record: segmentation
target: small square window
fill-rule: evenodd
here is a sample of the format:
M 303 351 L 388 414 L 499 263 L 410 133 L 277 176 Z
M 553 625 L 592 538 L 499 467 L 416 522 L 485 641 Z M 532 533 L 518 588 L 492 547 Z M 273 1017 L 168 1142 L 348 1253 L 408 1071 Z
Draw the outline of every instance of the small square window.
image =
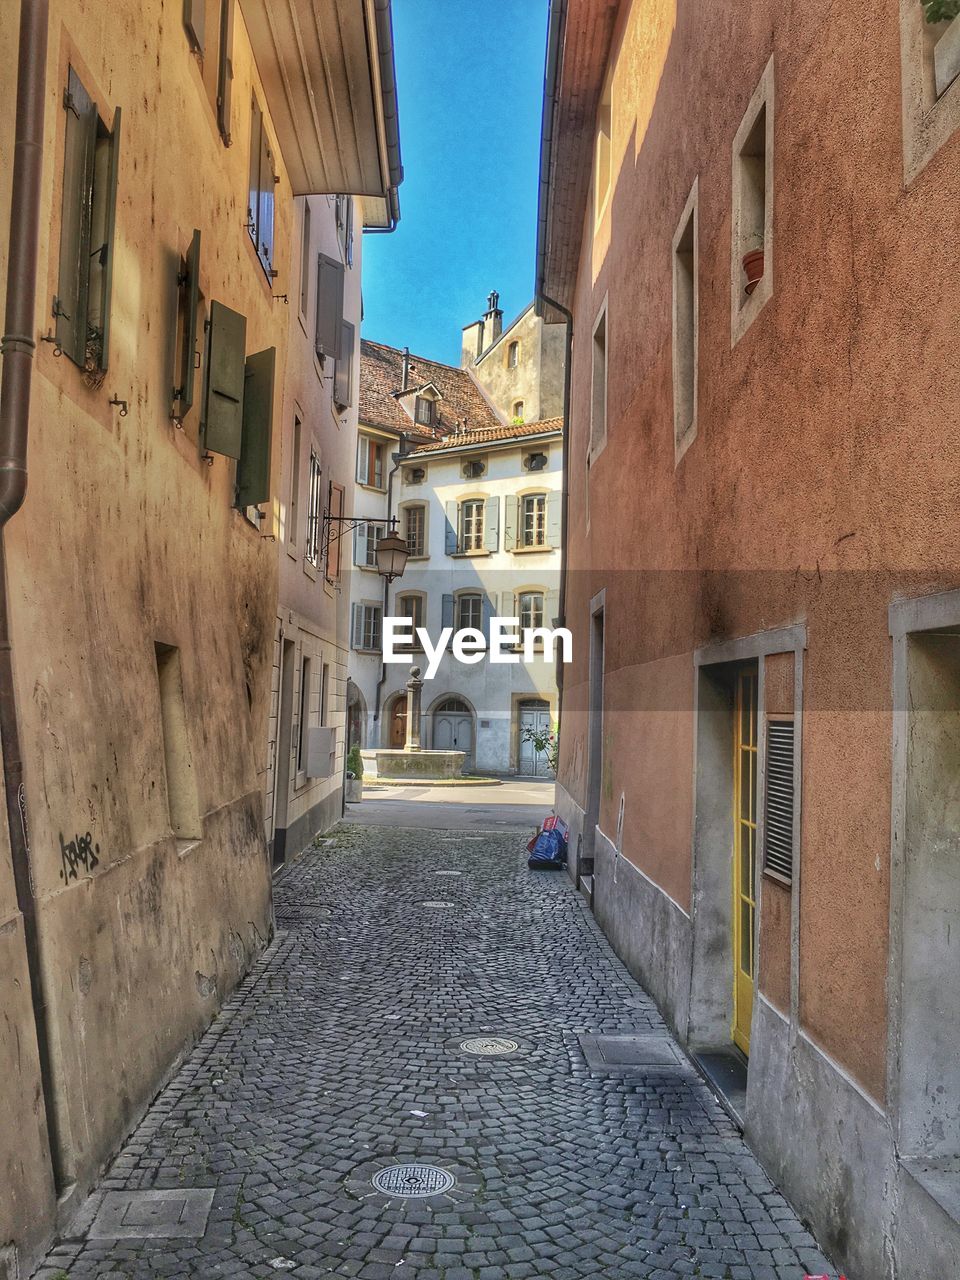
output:
M 773 290 L 774 64 L 771 56 L 733 141 L 733 190 L 731 276 L 731 346 L 735 345 L 771 296 Z

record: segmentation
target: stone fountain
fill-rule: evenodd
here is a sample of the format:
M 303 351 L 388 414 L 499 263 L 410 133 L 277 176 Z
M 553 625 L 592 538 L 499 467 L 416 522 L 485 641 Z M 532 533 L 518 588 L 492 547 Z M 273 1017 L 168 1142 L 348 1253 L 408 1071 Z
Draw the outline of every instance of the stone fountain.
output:
M 413 666 L 406 684 L 408 709 L 404 749 L 377 749 L 375 753 L 379 778 L 398 778 L 428 781 L 461 777 L 465 754 L 462 750 L 424 750 L 421 746 L 421 717 L 423 681 L 419 666 Z

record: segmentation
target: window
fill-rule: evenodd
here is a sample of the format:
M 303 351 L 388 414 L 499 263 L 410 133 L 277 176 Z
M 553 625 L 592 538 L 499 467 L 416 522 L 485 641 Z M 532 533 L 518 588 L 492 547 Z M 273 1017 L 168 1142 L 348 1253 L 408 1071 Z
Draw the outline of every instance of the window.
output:
M 525 495 L 521 501 L 521 515 L 520 546 L 525 547 L 537 547 L 546 545 L 546 494 Z
M 382 648 L 382 606 L 370 603 L 357 603 L 353 605 L 352 632 L 352 648 L 359 650 L 375 652 Z
M 901 89 L 902 101 L 904 183 L 909 185 L 960 125 L 960 17 L 953 2 L 931 5 L 922 0 L 900 0 Z M 928 12 L 936 21 L 927 21 Z
M 764 871 L 788 883 L 792 881 L 793 872 L 794 800 L 794 719 L 784 717 L 769 717 L 767 723 L 765 786 Z
M 695 181 L 673 239 L 673 385 L 675 462 L 679 460 L 697 434 L 697 352 L 698 348 L 697 229 L 697 213 L 698 185 Z
M 476 630 L 482 630 L 483 615 L 482 598 L 480 594 L 469 593 L 460 595 L 456 599 L 456 629 L 472 628 Z
M 413 558 L 423 558 L 426 553 L 426 506 L 418 505 L 404 508 L 404 534 L 407 544 L 409 556 Z
M 516 369 L 519 364 L 520 345 L 518 341 L 512 341 L 509 345 L 507 351 L 507 367 L 511 369 Z
M 472 459 L 467 461 L 463 464 L 462 471 L 464 478 L 473 479 L 479 478 L 483 476 L 486 470 L 486 463 L 479 459 Z
M 215 46 L 209 41 L 206 26 L 206 13 L 210 0 L 184 0 L 183 21 L 192 48 L 198 56 L 206 90 L 216 112 L 218 126 L 224 145 L 230 146 L 231 100 L 233 73 L 232 54 L 235 0 L 220 0 Z
M 732 345 L 736 344 L 772 293 L 773 265 L 773 61 L 771 57 L 737 132 L 733 148 L 733 189 L 731 287 Z
M 404 472 L 404 482 L 411 485 L 418 485 L 423 483 L 427 473 L 425 467 L 412 467 Z
M 352 268 L 354 261 L 354 201 L 352 195 L 337 195 L 335 203 L 335 216 L 342 257 L 346 267 Z
M 338 582 L 341 576 L 341 525 L 338 519 L 343 516 L 344 504 L 344 486 L 331 480 L 328 490 L 328 511 L 330 518 L 329 528 L 331 532 L 328 537 L 326 551 L 325 577 L 328 582 Z
M 428 397 L 417 396 L 415 402 L 415 420 L 419 425 L 434 426 L 436 407 L 434 400 Z
M 278 180 L 275 173 L 274 153 L 270 145 L 262 111 L 254 96 L 251 108 L 250 164 L 248 194 L 247 226 L 259 260 L 269 280 L 273 280 L 277 274 L 274 265 L 275 250 L 274 235 L 275 209 L 275 187 Z
M 484 550 L 484 499 L 472 499 L 461 503 L 459 507 L 459 516 L 457 546 L 460 553 Z
M 417 629 L 424 626 L 425 601 L 423 596 L 418 594 L 406 594 L 399 597 L 397 603 L 398 616 L 411 619 L 413 637 L 407 648 L 421 648 L 420 641 L 416 634 Z
M 517 607 L 521 631 L 544 626 L 544 597 L 542 592 L 524 592 L 517 597 Z
M 175 838 L 185 841 L 201 839 L 202 834 L 197 787 L 190 748 L 181 667 L 180 652 L 177 648 L 158 643 L 154 646 L 159 686 L 161 727 L 170 824 Z
M 384 488 L 384 444 L 368 437 L 360 436 L 358 444 L 358 456 L 357 481 L 361 484 L 379 489 Z
M 376 545 L 386 534 L 386 523 L 376 521 L 366 521 L 357 526 L 355 537 L 355 563 L 361 568 L 376 568 Z
M 514 420 L 522 422 L 524 419 L 524 412 L 525 408 L 523 400 L 516 400 L 513 405 L 512 415 Z
M 525 470 L 533 472 L 543 470 L 546 466 L 548 459 L 548 455 L 543 452 L 536 452 L 528 454 L 524 457 L 523 464 Z
M 296 545 L 300 506 L 299 499 L 301 472 L 302 426 L 301 419 L 295 415 L 293 438 L 291 483 L 289 503 L 288 540 L 292 547 Z
M 606 442 L 607 426 L 607 311 L 605 302 L 594 328 L 592 347 L 592 389 L 590 446 L 593 453 L 599 452 Z
M 300 314 L 305 317 L 308 313 L 309 299 L 309 288 L 312 258 L 311 249 L 311 213 L 309 201 L 305 196 L 303 207 L 301 247 Z
M 320 460 L 311 448 L 309 468 L 309 479 L 305 558 L 311 565 L 318 566 L 322 536 L 322 504 L 321 471 Z
M 612 97 L 611 78 L 608 78 L 598 110 L 595 151 L 594 209 L 596 223 L 598 223 L 606 205 L 611 183 L 612 153 Z
M 116 235 L 115 223 L 121 116 L 120 108 L 115 109 L 112 130 L 108 130 L 74 69 L 70 66 L 64 99 L 65 137 L 58 287 L 54 305 L 57 344 L 66 356 L 84 370 L 92 384 L 98 387 L 109 364 L 110 309 Z
M 310 713 L 311 679 L 311 662 L 308 656 L 303 656 L 301 667 L 300 703 L 299 714 L 299 728 L 297 744 L 297 772 L 303 771 L 306 755 Z

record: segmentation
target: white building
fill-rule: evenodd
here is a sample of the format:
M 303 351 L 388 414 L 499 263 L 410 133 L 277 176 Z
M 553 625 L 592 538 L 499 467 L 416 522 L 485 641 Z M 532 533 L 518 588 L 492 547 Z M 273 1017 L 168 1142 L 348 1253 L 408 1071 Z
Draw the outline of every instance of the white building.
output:
M 369 517 L 354 536 L 348 698 L 348 739 L 365 747 L 403 747 L 406 731 L 406 684 L 411 664 L 427 669 L 424 651 L 413 647 L 402 665 L 382 662 L 383 617 L 406 615 L 436 641 L 443 627 L 488 629 L 491 617 L 518 617 L 523 627 L 550 626 L 556 615 L 560 569 L 562 422 L 559 417 L 527 422 L 514 414 L 519 400 L 552 407 L 558 400 L 563 364 L 552 351 L 546 360 L 540 322 L 529 308 L 504 332 L 494 294 L 483 322 L 465 329 L 464 366 L 458 369 L 364 340 L 361 346 L 359 438 L 354 514 Z M 447 652 L 423 692 L 422 746 L 464 750 L 467 772 L 548 775 L 549 767 L 524 736 L 524 729 L 553 726 L 557 709 L 554 656 L 538 651 L 528 664 L 519 651 L 516 663 L 464 665 Z M 395 516 L 411 551 L 403 577 L 386 588 L 374 568 L 374 543 Z M 482 328 L 491 341 L 473 351 L 474 332 Z

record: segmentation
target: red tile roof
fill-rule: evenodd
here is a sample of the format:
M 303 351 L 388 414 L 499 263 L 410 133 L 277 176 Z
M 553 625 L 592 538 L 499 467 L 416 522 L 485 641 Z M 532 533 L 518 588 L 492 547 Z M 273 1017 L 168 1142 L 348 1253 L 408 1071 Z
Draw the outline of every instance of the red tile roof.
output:
M 470 375 L 464 370 L 414 355 L 410 356 L 408 392 L 433 383 L 442 397 L 438 402 L 439 419 L 433 430 L 414 423 L 396 398 L 403 388 L 403 352 L 399 349 L 363 339 L 361 345 L 359 419 L 362 423 L 392 430 L 441 438 L 462 425 L 469 431 L 502 428 L 503 424 Z
M 501 426 L 489 430 L 461 432 L 449 435 L 441 440 L 418 446 L 413 453 L 434 452 L 481 445 L 491 441 L 499 442 L 545 434 L 561 434 L 563 419 L 558 417 L 552 419 L 509 426 Z

